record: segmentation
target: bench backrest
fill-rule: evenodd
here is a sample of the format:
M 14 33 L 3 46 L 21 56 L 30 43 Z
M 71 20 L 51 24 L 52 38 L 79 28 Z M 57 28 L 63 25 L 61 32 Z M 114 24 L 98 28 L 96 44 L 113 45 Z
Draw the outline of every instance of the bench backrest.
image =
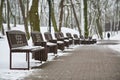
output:
M 55 38 L 60 39 L 61 37 L 59 32 L 55 32 Z
M 66 33 L 66 36 L 70 38 L 73 36 L 69 33 Z
M 12 48 L 25 46 L 28 45 L 26 37 L 25 32 L 20 31 L 16 30 L 10 30 L 12 31 L 8 31 L 6 32 L 7 36 L 10 49 Z
M 45 38 L 47 41 L 52 40 L 53 40 L 52 36 L 50 32 L 45 32 L 44 34 Z
M 59 32 L 60 37 L 64 37 L 64 34 L 61 32 Z
M 84 39 L 84 36 L 82 35 L 80 35 L 80 39 Z
M 43 40 L 43 38 L 42 33 L 35 31 L 36 32 L 31 32 L 32 39 L 33 43 L 38 42 L 44 41 Z
M 78 35 L 77 34 L 73 34 L 74 38 L 78 38 Z

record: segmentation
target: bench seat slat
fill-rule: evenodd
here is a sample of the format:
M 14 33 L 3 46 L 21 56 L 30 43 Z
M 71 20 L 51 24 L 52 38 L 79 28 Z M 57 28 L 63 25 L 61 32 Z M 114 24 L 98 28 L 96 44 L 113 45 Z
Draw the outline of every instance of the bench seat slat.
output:
M 38 46 L 21 46 L 23 47 L 18 47 L 10 49 L 13 51 L 24 51 L 22 52 L 30 51 L 28 52 L 38 51 L 44 49 L 44 47 Z

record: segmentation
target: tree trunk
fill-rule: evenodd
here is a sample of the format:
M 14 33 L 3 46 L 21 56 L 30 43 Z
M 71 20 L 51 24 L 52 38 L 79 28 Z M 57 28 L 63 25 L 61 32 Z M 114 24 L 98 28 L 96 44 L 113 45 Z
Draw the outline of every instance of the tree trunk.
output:
M 51 0 L 49 4 L 49 0 L 47 0 L 50 7 L 51 4 L 51 6 L 50 13 L 53 26 L 55 32 L 58 32 L 57 24 L 54 13 L 54 8 L 51 2 Z
M 38 11 L 38 6 L 39 0 L 33 0 L 32 3 L 32 4 L 31 8 L 29 12 L 30 23 L 32 30 L 33 31 L 40 31 L 40 23 Z
M 10 7 L 9 9 L 10 4 L 9 6 L 9 1 L 7 0 L 7 26 L 9 31 L 10 29 Z
M 2 0 L 0 6 L 0 29 L 1 31 L 3 21 L 3 17 L 2 14 L 3 10 L 3 6 L 4 0 Z
M 87 39 L 89 34 L 88 26 L 87 13 L 87 0 L 84 0 L 84 35 Z
M 29 0 L 27 0 L 27 7 L 26 11 L 27 19 L 27 24 L 28 26 L 29 14 Z
M 99 4 L 99 0 L 97 3 L 98 9 L 98 15 L 96 20 L 98 31 L 99 34 L 101 39 L 103 39 L 103 34 L 102 31 L 103 33 L 102 27 L 100 23 L 101 23 L 100 16 L 101 16 L 101 12 Z
M 60 5 L 60 10 L 61 8 L 60 12 L 59 25 L 59 33 L 61 30 L 63 17 L 64 12 L 63 14 L 63 9 L 64 5 L 63 4 L 65 0 L 61 0 Z
M 15 14 L 13 15 L 14 21 L 14 27 L 16 27 L 16 22 L 17 24 L 16 20 L 17 16 L 16 18 L 17 14 L 17 9 L 16 11 L 17 7 L 17 2 L 16 0 L 14 6 L 15 4 Z
M 25 10 L 22 0 L 19 0 L 21 10 L 24 22 L 25 29 L 27 36 L 28 40 L 30 38 L 29 33 L 27 22 L 27 20 L 25 16 Z
M 57 23 L 55 18 L 54 8 L 53 5 L 51 5 L 51 19 L 52 19 L 52 24 L 53 24 L 53 27 L 55 32 L 58 32 Z M 52 3 L 51 3 L 52 4 Z
M 71 2 L 71 7 L 72 5 L 74 15 L 76 22 L 78 29 L 80 36 L 81 34 L 81 30 L 79 25 L 79 21 L 78 21 L 76 13 L 72 0 L 70 0 Z
M 2 14 L 3 10 L 3 6 L 4 0 L 1 0 L 0 9 L 0 32 L 1 30 L 3 35 L 4 35 L 4 31 L 2 23 L 3 23 L 3 18 Z
M 67 7 L 67 14 L 65 22 L 65 27 L 66 27 L 70 26 L 68 25 L 69 15 L 70 15 L 68 5 Z

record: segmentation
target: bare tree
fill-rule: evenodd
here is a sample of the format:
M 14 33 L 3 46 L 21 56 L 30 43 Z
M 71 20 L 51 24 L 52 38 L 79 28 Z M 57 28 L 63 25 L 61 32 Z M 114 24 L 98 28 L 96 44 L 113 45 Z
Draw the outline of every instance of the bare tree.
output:
M 68 6 L 67 7 L 67 14 L 65 22 L 65 27 L 69 27 L 69 22 L 68 24 L 70 14 L 70 10 Z M 65 15 L 66 15 L 66 14 L 65 13 Z M 65 17 L 65 16 L 64 15 L 64 17 Z
M 40 23 L 38 11 L 38 6 L 39 0 L 33 0 L 32 3 L 32 5 L 29 12 L 30 24 L 33 32 L 34 31 L 40 31 Z
M 54 8 L 52 2 L 50 1 L 49 3 L 49 0 L 47 0 L 50 8 L 50 14 L 49 18 L 51 15 L 51 18 L 53 26 L 55 32 L 58 32 L 57 24 L 55 16 Z
M 9 0 L 7 0 L 7 26 L 9 31 L 10 29 L 10 7 L 9 9 L 10 3 L 9 5 Z
M 76 22 L 78 29 L 80 36 L 81 34 L 81 30 L 79 25 L 79 21 L 78 21 L 76 13 L 73 2 L 71 1 L 73 0 L 70 0 L 73 11 Z
M 25 8 L 23 4 L 22 0 L 19 0 L 21 10 L 24 22 L 25 30 L 25 31 L 27 35 L 28 40 L 29 38 L 30 37 L 28 28 L 27 19 L 25 15 Z
M 3 8 L 4 0 L 1 0 L 0 9 L 0 32 L 2 29 L 2 33 L 4 36 L 4 32 L 3 23 L 2 25 L 3 21 L 3 17 L 2 12 L 3 14 Z
M 88 26 L 88 17 L 87 19 L 88 14 L 86 13 L 88 13 L 87 8 L 88 3 L 87 2 L 89 1 L 85 0 L 84 1 L 84 28 L 85 32 L 84 30 L 84 36 L 87 37 L 88 37 L 89 33 Z
M 64 11 L 63 13 L 64 4 L 63 6 L 65 0 L 61 0 L 60 5 L 60 9 L 61 9 L 60 13 L 59 22 L 59 31 L 61 31 L 62 23 Z

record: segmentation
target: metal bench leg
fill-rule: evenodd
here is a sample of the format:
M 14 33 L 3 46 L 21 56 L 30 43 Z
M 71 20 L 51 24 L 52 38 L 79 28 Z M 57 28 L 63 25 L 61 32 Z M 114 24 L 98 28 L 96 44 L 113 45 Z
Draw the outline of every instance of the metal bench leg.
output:
M 13 70 L 29 70 L 30 68 L 30 61 L 29 56 L 30 58 L 29 52 L 26 52 L 26 56 L 27 64 L 27 68 L 13 68 L 12 65 L 12 52 L 10 50 L 10 69 Z
M 29 56 L 30 58 L 29 53 L 30 52 L 27 52 L 27 56 L 28 62 L 28 71 L 30 67 L 30 61 Z
M 10 50 L 10 69 L 12 69 L 12 54 Z
M 28 53 L 26 53 L 26 61 L 28 61 Z

